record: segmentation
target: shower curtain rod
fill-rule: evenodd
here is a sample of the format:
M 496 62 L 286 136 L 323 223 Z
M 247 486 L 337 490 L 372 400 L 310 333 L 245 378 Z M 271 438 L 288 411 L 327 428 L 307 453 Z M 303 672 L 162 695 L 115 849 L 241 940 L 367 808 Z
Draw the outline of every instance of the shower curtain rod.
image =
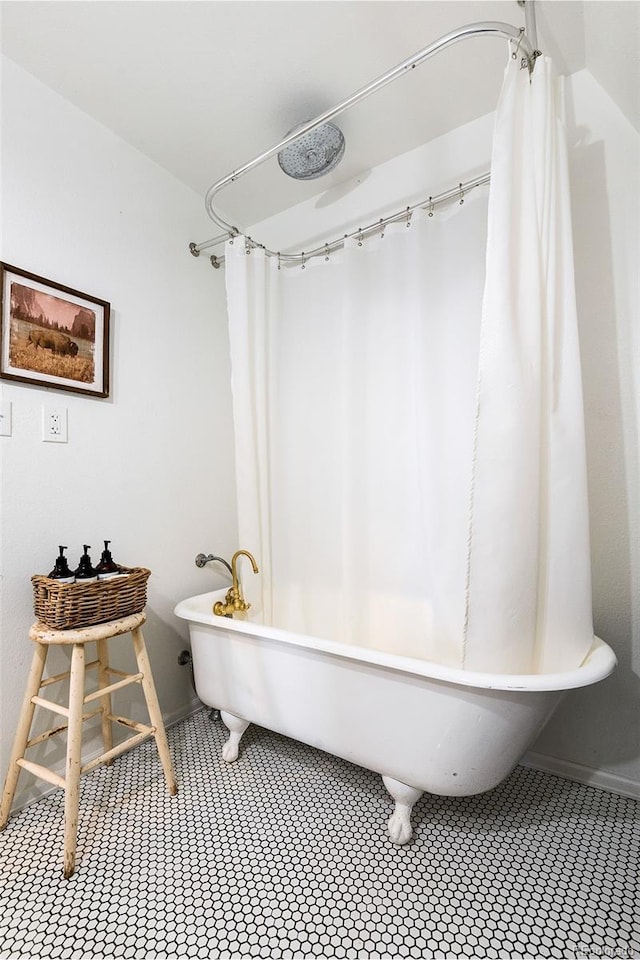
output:
M 347 239 L 356 239 L 362 241 L 375 234 L 384 234 L 384 230 L 387 225 L 404 221 L 410 225 L 413 212 L 418 209 L 428 210 L 430 217 L 436 206 L 454 200 L 462 204 L 466 195 L 473 189 L 489 183 L 491 178 L 489 171 L 436 195 L 431 196 L 388 216 L 377 220 L 364 227 L 360 227 L 333 240 L 325 242 L 316 247 L 298 254 L 288 254 L 270 251 L 247 235 L 237 235 L 229 239 L 233 242 L 237 236 L 241 236 L 245 243 L 247 254 L 253 249 L 262 249 L 267 255 L 278 259 L 278 265 L 290 266 L 297 263 L 304 268 L 307 261 L 318 256 L 324 256 L 327 260 L 331 253 L 341 248 Z M 211 265 L 217 269 L 225 262 L 225 257 L 212 255 L 210 259 Z
M 214 199 L 220 191 L 272 157 L 301 137 L 321 125 L 330 121 L 348 109 L 441 51 L 464 39 L 480 36 L 487 36 L 503 38 L 516 43 L 516 48 L 511 57 L 515 59 L 522 50 L 521 67 L 527 67 L 531 73 L 539 52 L 536 48 L 535 16 L 533 10 L 534 0 L 522 0 L 530 39 L 528 39 L 524 28 L 518 28 L 506 23 L 489 21 L 470 24 L 448 33 L 354 93 L 335 106 L 325 111 L 303 125 L 271 148 L 214 183 L 207 192 L 205 199 L 205 208 L 210 218 L 226 232 L 200 244 L 190 243 L 189 250 L 193 256 L 198 257 L 201 251 L 225 242 L 241 233 L 240 229 L 224 220 L 216 211 L 213 205 Z M 278 252 L 270 250 L 262 244 L 254 244 L 263 248 L 269 256 L 278 256 Z

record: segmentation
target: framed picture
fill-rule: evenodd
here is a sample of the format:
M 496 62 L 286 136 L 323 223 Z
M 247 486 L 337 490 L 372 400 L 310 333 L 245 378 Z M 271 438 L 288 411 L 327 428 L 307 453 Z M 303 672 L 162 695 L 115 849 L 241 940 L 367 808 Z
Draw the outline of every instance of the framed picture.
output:
M 109 396 L 109 303 L 4 263 L 0 263 L 1 326 L 0 331 L 0 378 L 100 397 Z

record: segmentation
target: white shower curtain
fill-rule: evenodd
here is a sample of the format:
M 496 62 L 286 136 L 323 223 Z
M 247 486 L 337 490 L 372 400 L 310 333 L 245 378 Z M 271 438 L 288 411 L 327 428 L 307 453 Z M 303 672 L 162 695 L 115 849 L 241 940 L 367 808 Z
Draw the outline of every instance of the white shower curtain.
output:
M 282 271 L 258 249 L 247 255 L 242 237 L 226 245 L 226 269 L 231 341 L 240 545 L 256 554 L 262 574 L 243 577 L 245 592 L 269 623 L 301 632 L 478 670 L 505 672 L 547 671 L 577 665 L 591 644 L 589 564 L 583 432 L 565 159 L 549 64 L 539 58 L 533 79 L 510 62 L 497 114 L 487 229 L 487 200 L 480 190 L 442 213 L 414 215 L 410 224 L 388 226 L 384 238 L 348 242 L 345 251 Z

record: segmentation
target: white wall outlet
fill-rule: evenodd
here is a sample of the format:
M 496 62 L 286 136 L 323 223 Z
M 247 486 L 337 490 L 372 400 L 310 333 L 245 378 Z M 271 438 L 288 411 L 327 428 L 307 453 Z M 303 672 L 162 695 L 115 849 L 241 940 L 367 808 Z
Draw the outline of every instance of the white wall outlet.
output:
M 12 432 L 12 408 L 11 401 L 2 401 L 0 404 L 0 436 L 11 436 Z
M 43 405 L 43 426 L 42 441 L 49 442 L 66 443 L 68 439 L 67 430 L 67 408 L 61 406 Z

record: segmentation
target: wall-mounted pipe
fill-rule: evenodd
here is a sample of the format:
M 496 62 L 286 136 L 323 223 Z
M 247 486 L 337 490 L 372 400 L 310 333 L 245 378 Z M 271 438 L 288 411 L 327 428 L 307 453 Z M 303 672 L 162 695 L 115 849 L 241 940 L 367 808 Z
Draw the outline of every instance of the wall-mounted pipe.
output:
M 518 0 L 518 5 L 524 9 L 525 17 L 525 33 L 533 48 L 534 59 L 541 54 L 538 48 L 537 32 L 535 6 L 535 0 Z
M 200 568 L 203 568 L 208 562 L 215 561 L 222 563 L 227 568 L 230 575 L 233 576 L 233 572 L 231 564 L 223 558 L 212 554 L 206 555 L 203 553 L 199 553 L 195 559 L 195 565 Z

